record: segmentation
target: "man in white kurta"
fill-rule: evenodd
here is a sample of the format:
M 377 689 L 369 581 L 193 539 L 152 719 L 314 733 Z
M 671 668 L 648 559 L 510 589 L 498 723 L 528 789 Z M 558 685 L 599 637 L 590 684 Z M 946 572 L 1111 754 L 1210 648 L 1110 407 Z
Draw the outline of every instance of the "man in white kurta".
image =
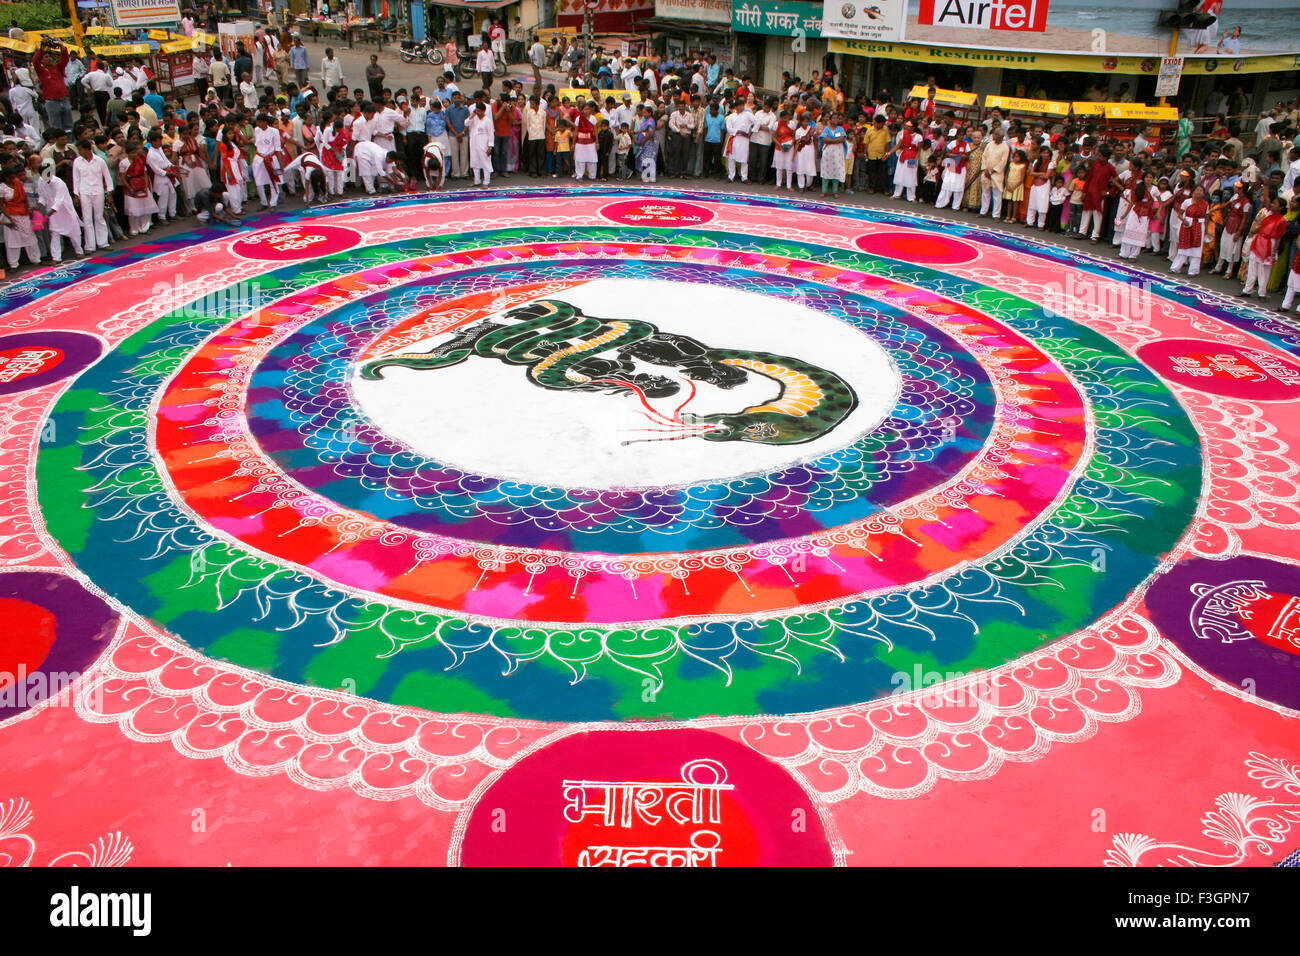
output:
M 389 106 L 385 106 L 367 119 L 372 141 L 387 151 L 392 151 L 396 149 L 395 136 L 395 130 L 404 128 L 407 124 L 405 117 L 397 110 Z
M 735 108 L 726 120 L 726 130 L 729 138 L 726 150 L 726 158 L 728 174 L 728 181 L 734 181 L 738 166 L 742 182 L 748 182 L 748 171 L 750 138 L 754 125 L 754 115 L 744 110 L 743 102 L 737 101 Z
M 160 131 L 154 130 L 150 132 L 145 159 L 151 174 L 151 186 L 158 208 L 158 213 L 166 221 L 177 217 L 177 192 L 173 176 L 179 172 L 168 156 L 162 145 Z
M 475 185 L 489 186 L 492 169 L 491 151 L 494 143 L 494 124 L 484 101 L 479 101 L 466 122 L 469 140 L 470 165 Z
M 14 70 L 15 83 L 9 88 L 8 94 L 11 106 L 23 118 L 24 122 L 39 133 L 41 126 L 41 122 L 37 108 L 38 95 L 31 80 L 28 68 L 20 67 Z
M 254 179 L 263 207 L 275 208 L 278 204 L 280 196 L 279 184 L 281 180 L 280 155 L 283 149 L 283 145 L 279 130 L 269 125 L 268 119 L 264 114 L 258 117 L 254 138 L 255 154 L 252 166 Z
M 46 159 L 41 165 L 38 183 L 38 199 L 46 214 L 50 233 L 49 237 L 51 257 L 55 263 L 62 262 L 62 243 L 65 238 L 70 241 L 76 254 L 80 256 L 83 252 L 80 231 L 80 224 L 70 191 L 63 180 L 54 175 L 56 162 L 52 159 Z
M 315 152 L 303 151 L 283 168 L 286 175 L 296 173 L 300 175 L 303 181 L 305 202 L 309 204 L 315 201 L 324 202 L 327 198 L 327 189 L 328 171 L 320 157 Z M 313 177 L 317 182 L 313 185 Z
M 372 141 L 366 141 L 355 144 L 353 157 L 356 163 L 358 177 L 362 183 L 368 195 L 376 192 L 375 185 L 376 179 L 384 175 L 388 152 Z
M 422 153 L 422 165 L 425 184 L 428 189 L 435 190 L 441 188 L 446 175 L 449 152 L 441 141 L 435 141 L 428 142 L 424 147 Z
M 104 160 L 94 153 L 92 144 L 88 139 L 78 143 L 78 156 L 73 163 L 73 192 L 80 206 L 84 248 L 87 253 L 107 246 L 109 242 L 107 222 L 105 218 L 105 204 L 113 191 L 112 177 Z

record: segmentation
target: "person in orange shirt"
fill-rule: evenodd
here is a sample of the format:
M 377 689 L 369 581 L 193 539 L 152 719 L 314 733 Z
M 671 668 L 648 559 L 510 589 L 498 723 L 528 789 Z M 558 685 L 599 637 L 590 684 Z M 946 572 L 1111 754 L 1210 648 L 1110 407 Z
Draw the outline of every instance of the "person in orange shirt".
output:
M 513 115 L 514 97 L 513 93 L 503 93 L 501 97 L 494 101 L 491 106 L 494 129 L 494 145 L 492 157 L 493 170 L 496 175 L 500 176 L 508 172 L 507 163 L 510 141 L 513 134 Z

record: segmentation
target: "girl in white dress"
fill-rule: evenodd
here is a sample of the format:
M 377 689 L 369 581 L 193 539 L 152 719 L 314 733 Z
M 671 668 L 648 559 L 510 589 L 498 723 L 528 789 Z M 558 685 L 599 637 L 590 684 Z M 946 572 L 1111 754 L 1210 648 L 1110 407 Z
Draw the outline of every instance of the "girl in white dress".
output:
M 1123 214 L 1120 257 L 1132 260 L 1137 259 L 1147 241 L 1149 234 L 1149 225 L 1152 207 L 1147 195 L 1146 183 L 1140 181 L 1125 191 L 1120 202 L 1120 210 Z
M 241 212 L 247 177 L 242 152 L 235 138 L 234 126 L 225 126 L 222 132 L 222 139 L 218 145 L 219 169 L 220 180 L 225 187 L 226 204 L 233 216 L 238 217 Z
M 123 190 L 125 212 L 129 221 L 130 234 L 134 236 L 148 231 L 151 225 L 151 217 L 158 209 L 151 189 L 148 167 L 139 142 L 133 139 L 128 145 L 126 155 L 119 163 L 119 172 Z
M 915 202 L 918 177 L 918 160 L 923 137 L 914 130 L 912 123 L 908 121 L 904 125 L 897 142 L 890 152 L 898 155 L 894 176 L 895 191 L 893 198 L 901 198 L 905 190 L 908 202 Z
M 1152 203 L 1152 211 L 1148 228 L 1151 251 L 1159 254 L 1166 227 L 1167 206 L 1172 202 L 1172 192 L 1168 187 L 1169 181 L 1167 176 L 1161 176 L 1156 186 L 1151 192 L 1149 197 Z
M 798 178 L 798 188 L 801 193 L 808 188 L 817 172 L 817 161 L 814 129 L 810 123 L 810 116 L 806 111 L 800 118 L 798 127 L 795 131 L 794 147 L 795 153 L 794 170 Z

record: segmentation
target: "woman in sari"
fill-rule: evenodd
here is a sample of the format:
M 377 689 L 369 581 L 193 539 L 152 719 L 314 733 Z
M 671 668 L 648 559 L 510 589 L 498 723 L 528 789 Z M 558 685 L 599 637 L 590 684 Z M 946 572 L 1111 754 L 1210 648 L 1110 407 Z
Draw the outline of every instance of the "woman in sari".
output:
M 553 94 L 545 101 L 545 111 L 547 115 L 545 130 L 545 170 L 555 179 L 558 175 L 555 133 L 560 118 L 558 97 Z
M 822 181 L 821 191 L 824 196 L 829 186 L 831 195 L 836 195 L 846 176 L 846 158 L 847 136 L 838 113 L 832 113 L 819 136 L 821 147 L 820 173 Z
M 656 181 L 657 158 L 657 124 L 651 107 L 638 107 L 639 116 L 636 135 L 637 163 L 643 182 L 652 183 Z
M 522 112 L 517 97 L 510 105 L 509 113 L 510 115 L 511 135 L 508 145 L 507 160 L 507 171 L 514 172 L 520 169 L 520 159 L 522 135 Z
M 1295 231 L 1292 226 L 1300 215 L 1300 194 L 1294 194 L 1289 202 L 1284 217 L 1288 228 L 1278 245 L 1277 257 L 1270 271 L 1268 288 L 1271 290 L 1284 288 L 1288 280 L 1289 265 L 1295 248 Z
M 212 185 L 208 172 L 207 147 L 199 135 L 199 124 L 197 115 L 192 115 L 184 129 L 173 143 L 172 149 L 176 164 L 182 172 L 182 190 L 187 202 L 192 204 L 194 196 L 199 190 L 208 188 Z
M 787 111 L 781 111 L 774 136 L 774 148 L 772 166 L 776 174 L 776 188 L 780 190 L 784 173 L 787 191 L 793 190 L 795 157 L 794 143 L 795 135 L 791 125 L 791 114 Z
M 1176 159 L 1181 161 L 1191 147 L 1191 138 L 1193 130 L 1193 111 L 1189 109 L 1184 112 L 1178 123 L 1175 136 Z

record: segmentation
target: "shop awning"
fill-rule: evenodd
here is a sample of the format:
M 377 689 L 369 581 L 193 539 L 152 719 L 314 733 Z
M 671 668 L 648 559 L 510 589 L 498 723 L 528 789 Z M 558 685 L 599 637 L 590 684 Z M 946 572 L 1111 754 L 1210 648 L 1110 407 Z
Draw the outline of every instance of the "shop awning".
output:
M 1076 72 L 1095 75 L 1122 74 L 1152 75 L 1160 66 L 1160 58 L 1135 56 L 1110 56 L 1076 53 L 1054 53 L 881 42 L 836 38 L 829 38 L 828 47 L 830 53 L 883 58 L 923 63 L 942 63 L 951 66 L 991 67 L 1020 70 Z M 1233 73 L 1287 72 L 1296 70 L 1295 54 L 1288 53 L 1238 57 L 1230 59 Z M 1211 56 L 1188 56 L 1184 65 L 1183 76 L 1210 75 L 1229 60 Z
M 639 29 L 647 29 L 660 32 L 689 33 L 704 33 L 720 35 L 730 35 L 730 24 L 722 24 L 702 21 L 684 20 L 675 18 L 649 17 L 636 20 L 634 25 Z
M 430 5 L 441 7 L 467 8 L 474 10 L 495 10 L 503 8 L 518 0 L 437 0 Z

